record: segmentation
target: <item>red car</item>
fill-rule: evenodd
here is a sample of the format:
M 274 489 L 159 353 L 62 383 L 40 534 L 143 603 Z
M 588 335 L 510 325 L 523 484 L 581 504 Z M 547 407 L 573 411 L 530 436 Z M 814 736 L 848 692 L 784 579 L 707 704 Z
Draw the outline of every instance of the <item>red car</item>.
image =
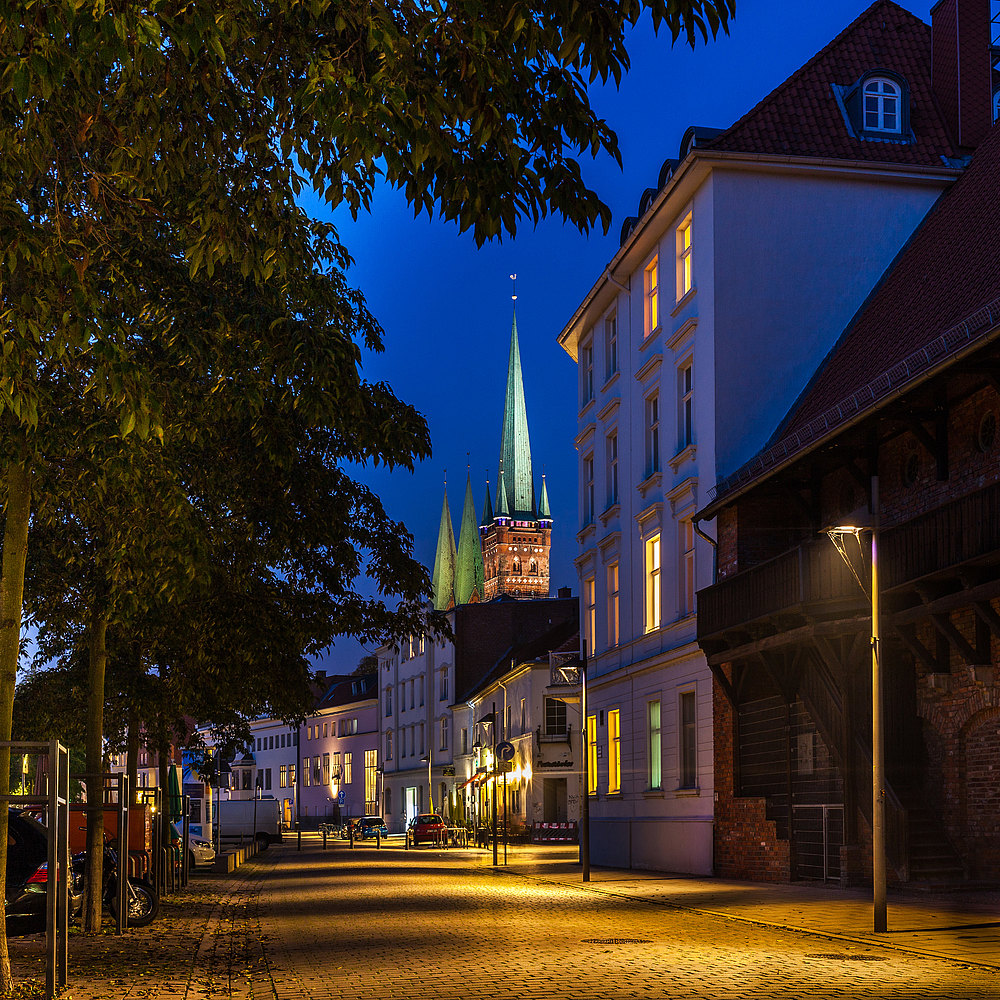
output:
M 419 814 L 410 821 L 407 830 L 407 836 L 413 846 L 417 846 L 421 841 L 442 845 L 446 840 L 447 826 L 441 816 L 436 814 Z

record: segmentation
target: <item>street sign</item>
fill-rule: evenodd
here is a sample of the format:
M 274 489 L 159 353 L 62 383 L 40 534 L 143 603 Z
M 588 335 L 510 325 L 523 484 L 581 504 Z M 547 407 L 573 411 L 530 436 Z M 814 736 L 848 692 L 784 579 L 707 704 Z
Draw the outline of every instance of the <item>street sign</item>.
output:
M 442 769 L 442 776 L 455 776 L 455 766 L 444 766 Z
M 508 761 L 499 761 L 496 768 L 496 773 L 512 773 L 514 769 L 513 763 Z
M 341 789 L 338 793 L 338 803 L 341 807 L 345 804 L 346 800 L 346 791 Z
M 514 745 L 508 741 L 502 741 L 496 745 L 496 754 L 499 760 L 507 762 L 514 760 L 516 752 Z

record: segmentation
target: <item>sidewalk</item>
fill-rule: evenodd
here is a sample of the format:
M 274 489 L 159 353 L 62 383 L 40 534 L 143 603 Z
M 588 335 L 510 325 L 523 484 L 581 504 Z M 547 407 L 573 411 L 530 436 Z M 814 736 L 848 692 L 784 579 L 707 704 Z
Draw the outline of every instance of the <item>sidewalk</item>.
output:
M 876 935 L 872 929 L 872 890 L 847 890 L 820 885 L 759 883 L 592 867 L 590 883 L 582 883 L 577 846 L 508 846 L 508 866 L 503 868 L 503 850 L 499 851 L 500 872 L 536 880 L 582 887 L 589 891 L 713 915 L 732 920 L 820 935 L 835 941 L 850 941 L 1000 970 L 1000 890 L 927 893 L 888 890 L 888 932 Z M 479 852 L 478 864 L 491 865 L 493 852 Z

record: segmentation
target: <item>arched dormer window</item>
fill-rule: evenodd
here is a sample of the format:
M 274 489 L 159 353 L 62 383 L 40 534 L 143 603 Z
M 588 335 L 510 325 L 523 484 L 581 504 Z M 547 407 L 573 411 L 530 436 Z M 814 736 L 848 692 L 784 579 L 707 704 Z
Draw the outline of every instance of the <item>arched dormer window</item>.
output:
M 538 575 L 538 566 L 536 560 L 532 559 L 530 563 L 529 570 L 530 575 Z
M 870 132 L 900 134 L 902 130 L 902 93 L 900 85 L 895 81 L 883 76 L 872 76 L 863 83 L 863 131 Z
M 845 87 L 834 85 L 834 92 L 852 137 L 870 141 L 913 142 L 914 138 L 910 126 L 909 102 L 910 98 L 908 86 L 903 78 L 891 70 L 873 69 L 865 74 L 852 85 Z

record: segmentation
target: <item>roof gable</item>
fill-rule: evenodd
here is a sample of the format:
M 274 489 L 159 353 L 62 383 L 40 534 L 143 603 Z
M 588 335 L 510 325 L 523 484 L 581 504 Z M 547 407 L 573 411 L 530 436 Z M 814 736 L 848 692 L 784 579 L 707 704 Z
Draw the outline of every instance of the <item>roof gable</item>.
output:
M 877 0 L 821 51 L 721 135 L 703 145 L 703 149 L 788 156 L 824 157 L 906 165 L 942 166 L 942 157 L 955 155 L 933 93 L 931 78 L 931 27 L 890 0 Z M 881 68 L 902 77 L 909 89 L 912 142 L 867 140 L 852 136 L 838 100 L 838 90 L 852 86 L 865 74 Z

